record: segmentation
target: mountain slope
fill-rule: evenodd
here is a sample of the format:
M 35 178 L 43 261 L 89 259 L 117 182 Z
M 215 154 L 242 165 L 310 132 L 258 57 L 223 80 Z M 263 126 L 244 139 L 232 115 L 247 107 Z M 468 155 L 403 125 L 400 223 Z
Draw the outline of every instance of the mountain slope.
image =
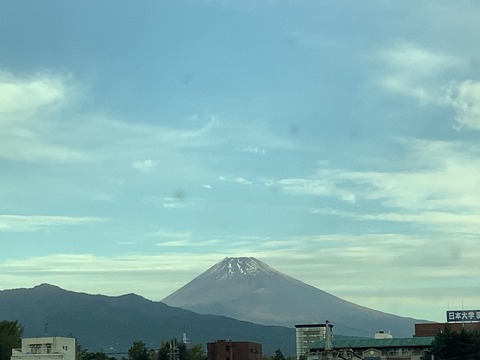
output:
M 335 324 L 335 333 L 344 335 L 371 336 L 378 330 L 391 331 L 395 337 L 408 337 L 413 335 L 414 325 L 418 320 L 393 315 L 366 308 L 341 299 L 277 271 L 255 258 L 226 258 L 161 301 L 167 304 L 191 310 L 199 313 L 223 315 L 261 324 L 289 326 L 304 323 L 321 323 L 327 320 Z
M 276 348 L 280 348 L 287 354 L 295 354 L 295 333 L 293 329 L 275 326 L 264 326 L 221 316 L 207 315 L 200 315 L 190 311 L 172 307 L 160 302 L 154 302 L 133 294 L 113 297 L 72 292 L 50 285 L 44 284 L 30 289 L 0 290 L 0 320 L 17 320 L 26 327 L 24 336 L 29 337 L 43 336 L 47 331 L 49 336 L 75 336 L 82 347 L 94 351 L 125 353 L 135 340 L 143 340 L 150 348 L 160 348 L 160 342 L 174 338 L 181 339 L 184 329 L 193 344 L 203 344 L 206 350 L 206 343 L 220 339 L 230 339 L 238 341 L 252 341 L 262 343 L 265 354 L 273 354 Z

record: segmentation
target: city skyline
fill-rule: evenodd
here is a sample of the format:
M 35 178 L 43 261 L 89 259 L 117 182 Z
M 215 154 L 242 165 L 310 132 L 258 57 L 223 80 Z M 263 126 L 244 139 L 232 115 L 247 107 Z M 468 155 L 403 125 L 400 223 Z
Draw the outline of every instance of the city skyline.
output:
M 479 309 L 480 159 L 480 51 L 478 42 L 480 5 L 473 1 L 413 1 L 393 2 L 206 0 L 134 3 L 112 0 L 80 3 L 18 1 L 1 4 L 0 18 L 0 290 L 50 283 L 71 291 L 119 295 L 133 292 L 152 300 L 161 300 L 225 257 L 253 256 L 283 273 L 356 304 L 398 315 L 444 322 L 446 310 Z

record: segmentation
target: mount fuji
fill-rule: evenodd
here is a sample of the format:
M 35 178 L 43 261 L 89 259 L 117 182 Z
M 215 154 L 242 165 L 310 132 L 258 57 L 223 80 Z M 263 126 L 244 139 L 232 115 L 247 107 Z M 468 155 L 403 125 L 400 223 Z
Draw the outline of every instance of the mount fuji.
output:
M 322 323 L 328 320 L 335 325 L 335 333 L 343 335 L 369 337 L 379 330 L 390 332 L 396 337 L 411 337 L 414 332 L 414 324 L 422 321 L 381 312 L 349 302 L 279 272 L 260 260 L 251 257 L 227 258 L 216 264 L 184 286 L 162 300 L 165 304 L 193 311 L 202 314 L 221 315 L 265 325 L 275 325 L 291 327 L 298 324 Z

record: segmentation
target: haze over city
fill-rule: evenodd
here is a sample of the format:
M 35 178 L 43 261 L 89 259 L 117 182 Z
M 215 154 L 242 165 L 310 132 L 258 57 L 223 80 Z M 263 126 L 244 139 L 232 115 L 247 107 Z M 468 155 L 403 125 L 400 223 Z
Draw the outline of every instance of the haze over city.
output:
M 318 1 L 196 0 L 131 2 L 106 0 L 101 2 L 25 1 L 3 2 L 0 14 L 0 290 L 50 283 L 69 290 L 108 295 L 135 293 L 152 300 L 161 300 L 225 257 L 252 256 L 286 274 L 346 300 L 392 314 L 443 322 L 448 309 L 479 308 L 480 131 L 480 3 L 473 1 Z

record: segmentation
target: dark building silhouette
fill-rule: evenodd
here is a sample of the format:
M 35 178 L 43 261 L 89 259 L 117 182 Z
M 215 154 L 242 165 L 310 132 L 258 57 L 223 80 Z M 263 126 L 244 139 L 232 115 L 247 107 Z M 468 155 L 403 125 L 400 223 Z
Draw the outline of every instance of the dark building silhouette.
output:
M 257 343 L 249 342 L 241 342 L 229 340 L 219 340 L 207 343 L 207 356 L 208 360 L 262 360 L 262 345 Z

